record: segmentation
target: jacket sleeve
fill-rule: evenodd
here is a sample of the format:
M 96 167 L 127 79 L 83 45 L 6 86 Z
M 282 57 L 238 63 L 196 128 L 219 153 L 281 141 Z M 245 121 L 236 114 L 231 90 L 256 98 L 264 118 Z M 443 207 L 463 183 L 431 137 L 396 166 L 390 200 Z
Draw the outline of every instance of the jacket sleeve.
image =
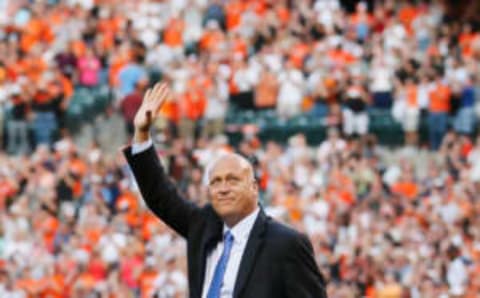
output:
M 286 297 L 292 298 L 296 298 L 300 297 L 305 298 L 327 298 L 325 281 L 316 264 L 312 246 L 310 242 L 306 236 L 298 233 L 296 238 L 290 241 L 287 255 L 283 270 L 285 277 Z
M 146 205 L 151 209 L 153 213 L 183 237 L 187 238 L 191 223 L 200 220 L 200 208 L 180 195 L 177 189 L 165 172 L 155 151 L 153 146 L 146 150 L 133 155 L 130 145 L 122 150 L 132 171 Z

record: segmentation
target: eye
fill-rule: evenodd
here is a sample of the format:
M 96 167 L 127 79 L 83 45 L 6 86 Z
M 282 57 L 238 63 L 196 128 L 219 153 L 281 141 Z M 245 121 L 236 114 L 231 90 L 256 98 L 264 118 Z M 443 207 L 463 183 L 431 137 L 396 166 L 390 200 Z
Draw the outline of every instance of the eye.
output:
M 239 177 L 233 176 L 228 176 L 227 179 L 227 181 L 231 183 L 235 183 L 239 181 L 240 180 Z
M 217 178 L 213 179 L 212 179 L 209 184 L 212 186 L 218 185 L 219 181 L 219 179 Z

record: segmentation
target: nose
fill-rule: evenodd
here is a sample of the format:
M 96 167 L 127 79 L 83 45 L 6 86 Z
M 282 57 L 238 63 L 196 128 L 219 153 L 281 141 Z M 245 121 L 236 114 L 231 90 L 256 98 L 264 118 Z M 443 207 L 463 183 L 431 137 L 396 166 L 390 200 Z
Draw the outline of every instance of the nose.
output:
M 226 183 L 221 183 L 218 187 L 217 191 L 218 191 L 219 194 L 228 194 L 230 192 L 230 188 L 228 184 Z
M 222 194 L 228 194 L 230 192 L 230 188 L 227 186 L 223 186 L 219 188 L 219 193 Z

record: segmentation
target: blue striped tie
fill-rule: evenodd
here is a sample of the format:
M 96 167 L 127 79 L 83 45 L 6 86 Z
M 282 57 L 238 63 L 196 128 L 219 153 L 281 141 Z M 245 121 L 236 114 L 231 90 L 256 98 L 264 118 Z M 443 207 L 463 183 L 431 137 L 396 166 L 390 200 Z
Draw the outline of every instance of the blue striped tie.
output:
M 223 282 L 224 275 L 227 265 L 233 243 L 234 238 L 230 231 L 227 231 L 224 236 L 224 248 L 221 256 L 217 264 L 215 269 L 214 274 L 207 296 L 207 298 L 220 298 L 220 292 Z

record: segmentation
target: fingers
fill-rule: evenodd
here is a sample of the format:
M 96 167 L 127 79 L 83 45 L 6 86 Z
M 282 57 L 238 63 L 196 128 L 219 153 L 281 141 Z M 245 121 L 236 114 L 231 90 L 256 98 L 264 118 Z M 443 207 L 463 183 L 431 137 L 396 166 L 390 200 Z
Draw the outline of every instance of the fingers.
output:
M 162 95 L 162 99 L 158 106 L 157 105 L 157 110 L 159 110 L 167 100 L 169 100 L 171 96 L 170 90 L 167 86 L 164 90 L 164 91 Z
M 154 87 L 148 89 L 145 94 L 145 100 L 146 104 L 145 107 L 147 111 L 151 111 L 155 114 L 159 112 L 162 107 L 164 103 L 170 96 L 170 92 L 167 84 L 163 82 L 154 84 Z M 152 116 L 154 115 L 150 115 L 150 117 Z
M 156 83 L 153 89 L 152 94 L 152 99 L 156 101 L 162 100 L 161 99 L 161 97 L 164 91 L 167 87 L 166 83 Z
M 169 93 L 169 89 L 166 83 L 161 83 L 163 84 L 159 84 L 159 86 L 156 92 L 155 96 L 156 100 L 155 102 L 156 110 L 160 109 L 163 105 L 163 104 L 169 96 L 170 92 Z
M 152 88 L 149 88 L 145 93 L 144 97 L 144 101 L 149 101 L 151 96 Z

